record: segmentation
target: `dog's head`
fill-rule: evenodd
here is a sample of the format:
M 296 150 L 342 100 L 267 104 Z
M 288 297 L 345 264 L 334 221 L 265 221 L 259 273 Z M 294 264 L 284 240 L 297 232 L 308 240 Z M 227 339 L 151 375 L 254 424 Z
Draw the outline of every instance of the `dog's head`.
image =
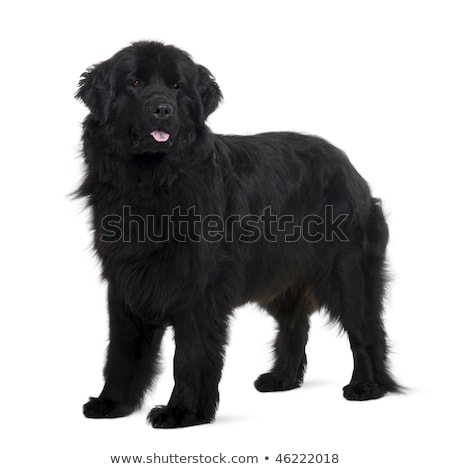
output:
M 82 100 L 89 108 L 93 124 L 108 130 L 104 133 L 111 138 L 114 146 L 132 154 L 153 153 L 168 153 L 179 141 L 189 138 L 198 129 L 203 127 L 206 119 L 218 106 L 222 97 L 220 89 L 208 69 L 194 63 L 188 54 L 177 48 L 156 42 L 138 42 L 120 51 L 111 58 L 88 69 L 81 77 L 76 97 Z

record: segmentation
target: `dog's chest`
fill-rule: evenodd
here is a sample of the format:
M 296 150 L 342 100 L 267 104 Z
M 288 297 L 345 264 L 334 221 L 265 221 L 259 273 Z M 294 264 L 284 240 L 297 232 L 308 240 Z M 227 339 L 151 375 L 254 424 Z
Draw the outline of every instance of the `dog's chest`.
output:
M 214 181 L 199 174 L 182 171 L 160 174 L 159 178 L 140 176 L 124 182 L 117 178 L 112 179 L 106 185 L 102 185 L 94 195 L 93 211 L 94 216 L 95 246 L 101 258 L 135 259 L 145 257 L 176 244 L 176 251 L 192 250 L 198 244 L 202 219 L 206 216 L 221 210 L 214 202 Z

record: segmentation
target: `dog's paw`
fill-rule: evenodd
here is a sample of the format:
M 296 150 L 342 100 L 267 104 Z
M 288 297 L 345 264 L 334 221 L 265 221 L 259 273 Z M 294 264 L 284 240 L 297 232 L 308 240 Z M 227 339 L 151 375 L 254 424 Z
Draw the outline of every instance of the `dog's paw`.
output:
M 380 384 L 373 382 L 361 382 L 359 383 L 349 384 L 343 388 L 343 394 L 346 399 L 351 400 L 361 401 L 366 400 L 377 399 L 382 397 L 386 394 L 386 390 Z
M 93 398 L 91 397 L 88 402 L 84 404 L 83 408 L 83 412 L 86 418 L 114 418 L 126 416 L 132 413 L 134 409 L 133 406 L 121 404 L 115 402 L 110 400 L 99 398 Z
M 207 419 L 198 417 L 195 413 L 177 407 L 163 406 L 159 406 L 152 409 L 148 415 L 147 420 L 155 428 L 173 428 L 184 427 L 203 424 L 211 422 L 213 418 Z
M 276 373 L 266 373 L 261 375 L 260 375 L 254 383 L 255 388 L 260 392 L 264 392 L 283 391 L 298 388 L 300 385 L 298 381 L 286 379 L 286 377 Z

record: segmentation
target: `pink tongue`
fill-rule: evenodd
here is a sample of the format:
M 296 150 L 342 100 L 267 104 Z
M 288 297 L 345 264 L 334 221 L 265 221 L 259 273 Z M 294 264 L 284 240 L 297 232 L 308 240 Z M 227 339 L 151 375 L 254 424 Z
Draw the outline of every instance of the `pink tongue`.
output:
M 165 142 L 169 139 L 170 135 L 167 133 L 161 130 L 154 130 L 149 134 L 158 142 Z

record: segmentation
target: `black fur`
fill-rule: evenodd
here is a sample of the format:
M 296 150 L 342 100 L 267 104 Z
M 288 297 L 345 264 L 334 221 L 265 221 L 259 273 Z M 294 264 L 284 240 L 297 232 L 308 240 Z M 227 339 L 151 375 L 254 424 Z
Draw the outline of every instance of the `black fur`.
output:
M 269 133 L 253 136 L 225 136 L 212 134 L 205 124 L 206 117 L 217 108 L 222 96 L 218 85 L 205 67 L 196 65 L 184 51 L 155 42 L 135 43 L 83 74 L 77 95 L 90 109 L 83 128 L 83 153 L 87 172 L 76 195 L 86 198 L 92 208 L 95 245 L 109 289 L 110 340 L 104 372 L 105 384 L 99 398 L 92 398 L 84 405 L 84 414 L 95 419 L 125 416 L 140 406 L 143 396 L 157 374 L 160 343 L 166 326 L 173 326 L 176 345 L 174 361 L 175 386 L 167 406 L 153 408 L 148 417 L 154 427 L 181 427 L 213 421 L 219 399 L 218 386 L 220 381 L 227 337 L 227 322 L 234 308 L 247 302 L 257 302 L 277 320 L 279 327 L 272 370 L 256 379 L 255 387 L 262 392 L 292 389 L 301 385 L 307 364 L 305 350 L 311 313 L 323 307 L 348 334 L 354 358 L 354 372 L 343 396 L 352 400 L 374 399 L 399 388 L 388 371 L 386 337 L 382 321 L 383 300 L 385 289 L 385 253 L 388 231 L 379 201 L 371 196 L 367 183 L 355 170 L 343 152 L 319 137 L 293 133 Z M 303 236 L 287 240 L 284 222 L 289 214 L 293 225 L 303 227 Z M 198 224 L 198 217 L 226 221 L 218 237 L 211 224 Z M 174 215 L 170 231 L 163 221 L 165 215 Z

